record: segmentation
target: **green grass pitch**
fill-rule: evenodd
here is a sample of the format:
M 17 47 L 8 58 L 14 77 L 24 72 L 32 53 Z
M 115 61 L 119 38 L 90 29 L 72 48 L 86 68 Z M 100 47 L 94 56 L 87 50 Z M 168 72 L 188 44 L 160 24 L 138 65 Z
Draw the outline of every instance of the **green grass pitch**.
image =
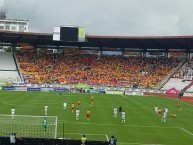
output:
M 14 105 L 17 115 L 29 115 L 44 116 L 44 105 L 48 103 L 48 116 L 58 116 L 58 121 L 57 138 L 63 138 L 63 122 L 64 124 L 64 138 L 80 139 L 83 134 L 85 134 L 88 140 L 96 140 L 105 141 L 113 135 L 118 139 L 118 145 L 140 145 L 144 144 L 148 145 L 152 144 L 173 145 L 193 145 L 193 105 L 181 102 L 182 110 L 178 111 L 177 105 L 178 101 L 173 99 L 144 96 L 134 96 L 112 95 L 93 94 L 95 98 L 95 102 L 93 106 L 91 104 L 90 98 L 92 94 L 81 94 L 62 93 L 62 96 L 58 93 L 28 92 L 18 92 L 0 91 L 0 114 L 6 114 L 10 115 L 10 110 Z M 172 118 L 168 115 L 166 123 L 162 123 L 160 117 L 155 114 L 154 109 L 155 105 L 163 109 L 168 106 L 170 115 L 172 112 L 178 116 L 176 118 Z M 120 115 L 118 113 L 118 118 L 113 118 L 113 108 L 121 105 L 126 113 L 126 123 L 122 124 Z M 75 115 L 76 114 L 71 112 L 71 103 L 75 103 L 76 106 L 79 99 L 81 101 L 80 110 L 80 120 L 76 122 Z M 90 121 L 87 121 L 85 115 L 87 109 L 90 109 L 91 113 L 91 117 Z M 67 108 L 64 112 L 63 106 L 63 102 L 67 102 Z

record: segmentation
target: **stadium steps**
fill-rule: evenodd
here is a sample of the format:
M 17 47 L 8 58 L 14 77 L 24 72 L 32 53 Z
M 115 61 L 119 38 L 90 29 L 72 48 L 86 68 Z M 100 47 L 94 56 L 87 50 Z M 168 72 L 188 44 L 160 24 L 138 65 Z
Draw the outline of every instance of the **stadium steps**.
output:
M 170 80 L 175 73 L 180 69 L 182 68 L 180 67 L 184 67 L 183 66 L 186 62 L 188 60 L 184 59 L 183 59 L 176 68 L 177 69 L 173 69 L 171 72 L 171 73 L 168 74 L 159 85 L 157 89 L 160 89 L 158 90 L 163 89 L 164 85 L 166 85 Z
M 13 81 L 18 75 L 18 72 L 15 65 L 14 59 L 12 53 L 13 52 L 1 52 L 0 55 L 0 80 L 3 81 L 11 81 L 9 80 Z

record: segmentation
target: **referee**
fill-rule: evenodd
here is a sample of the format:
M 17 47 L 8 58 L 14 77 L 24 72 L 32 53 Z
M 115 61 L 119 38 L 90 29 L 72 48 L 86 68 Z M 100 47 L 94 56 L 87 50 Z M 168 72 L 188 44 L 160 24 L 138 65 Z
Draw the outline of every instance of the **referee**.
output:
M 119 109 L 119 113 L 123 112 L 122 111 L 122 107 L 120 105 Z

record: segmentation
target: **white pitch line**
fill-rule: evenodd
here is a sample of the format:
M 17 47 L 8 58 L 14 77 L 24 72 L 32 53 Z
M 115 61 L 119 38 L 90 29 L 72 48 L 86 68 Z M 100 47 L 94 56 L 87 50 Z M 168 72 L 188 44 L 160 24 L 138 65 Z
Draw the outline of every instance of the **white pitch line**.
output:
M 120 95 L 124 98 L 128 98 L 126 96 L 122 95 Z
M 108 142 L 109 142 L 109 140 L 108 135 L 105 135 Z
M 149 144 L 137 143 L 128 143 L 120 142 L 116 142 L 122 144 L 127 144 L 128 145 L 130 144 L 135 145 L 133 144 L 138 145 L 166 145 L 164 144 Z
M 65 134 L 76 135 L 76 134 L 79 135 L 83 135 L 84 134 L 90 136 L 107 136 L 104 134 L 92 134 L 80 133 L 64 133 Z M 59 134 L 63 134 L 63 133 L 57 133 Z
M 190 132 L 183 128 L 179 128 L 182 130 L 191 135 L 193 135 L 193 133 Z
M 70 122 L 66 122 L 64 123 L 72 124 L 76 124 L 91 125 L 106 126 L 110 126 L 125 127 L 134 127 L 149 128 L 166 128 L 171 129 L 171 128 L 175 129 L 179 129 L 181 127 L 171 127 L 157 126 L 144 126 L 132 124 L 128 125 L 130 124 L 126 125 L 128 124 L 121 125 L 115 124 L 102 124 L 92 123 L 80 122 L 70 121 L 72 122 L 68 121 Z

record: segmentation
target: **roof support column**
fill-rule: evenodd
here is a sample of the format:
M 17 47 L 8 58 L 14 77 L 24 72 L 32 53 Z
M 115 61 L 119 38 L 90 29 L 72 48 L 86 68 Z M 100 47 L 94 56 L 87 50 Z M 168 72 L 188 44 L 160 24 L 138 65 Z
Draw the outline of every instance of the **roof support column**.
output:
M 168 49 L 165 49 L 164 55 L 167 59 L 168 57 L 168 53 L 169 53 Z

